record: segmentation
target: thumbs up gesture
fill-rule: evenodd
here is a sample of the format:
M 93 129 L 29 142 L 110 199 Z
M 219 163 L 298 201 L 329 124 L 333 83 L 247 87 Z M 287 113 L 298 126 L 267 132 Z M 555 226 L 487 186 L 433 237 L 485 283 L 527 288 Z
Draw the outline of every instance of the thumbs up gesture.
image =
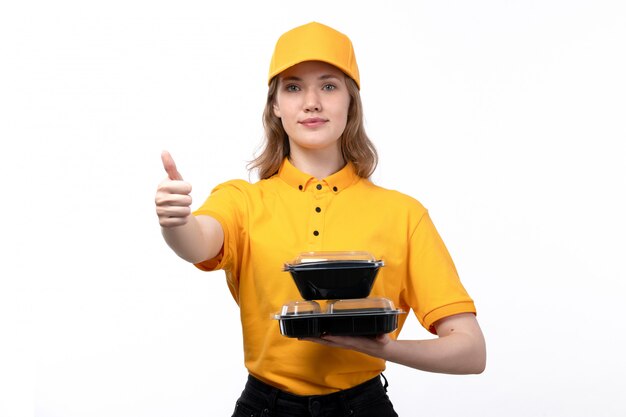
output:
M 182 175 L 178 171 L 175 163 L 171 155 L 167 151 L 163 151 L 161 157 L 167 176 L 158 186 L 155 199 L 157 216 L 158 216 L 160 225 L 165 228 L 181 226 L 186 224 L 191 214 L 191 207 L 192 199 L 190 194 L 192 187 L 188 182 L 183 181 Z

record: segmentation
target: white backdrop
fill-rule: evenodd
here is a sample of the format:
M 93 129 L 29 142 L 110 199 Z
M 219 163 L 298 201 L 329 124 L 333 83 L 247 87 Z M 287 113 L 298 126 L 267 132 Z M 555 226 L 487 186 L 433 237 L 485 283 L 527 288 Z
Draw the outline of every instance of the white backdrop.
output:
M 625 237 L 626 3 L 620 0 L 468 1 L 341 1 L 294 2 L 116 1 L 60 1 L 3 2 L 0 8 L 0 103 L 2 248 L 0 306 L 0 416 L 75 417 L 229 416 L 245 379 L 237 307 L 229 295 L 222 272 L 203 273 L 176 257 L 162 241 L 153 206 L 155 187 L 165 175 L 160 162 L 161 149 L 170 149 L 184 177 L 194 185 L 194 208 L 201 203 L 215 184 L 231 178 L 249 178 L 244 166 L 260 143 L 267 68 L 276 37 L 290 28 L 316 19 L 350 35 L 359 59 L 368 132 L 377 145 L 382 159 L 373 181 L 416 197 L 429 209 L 476 304 L 488 344 L 488 369 L 480 376 L 436 375 L 388 364 L 391 398 L 401 416 L 539 416 L 594 417 L 626 415 L 622 394 L 626 344 L 623 307 L 626 300 Z M 400 338 L 431 337 L 411 318 Z

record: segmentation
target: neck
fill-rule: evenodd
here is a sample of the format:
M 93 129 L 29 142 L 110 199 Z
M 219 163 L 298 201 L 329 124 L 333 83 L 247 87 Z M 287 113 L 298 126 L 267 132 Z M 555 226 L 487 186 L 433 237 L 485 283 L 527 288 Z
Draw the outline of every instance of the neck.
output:
M 326 178 L 342 169 L 346 164 L 339 149 L 303 150 L 292 146 L 290 152 L 289 159 L 292 164 L 299 170 L 320 179 Z

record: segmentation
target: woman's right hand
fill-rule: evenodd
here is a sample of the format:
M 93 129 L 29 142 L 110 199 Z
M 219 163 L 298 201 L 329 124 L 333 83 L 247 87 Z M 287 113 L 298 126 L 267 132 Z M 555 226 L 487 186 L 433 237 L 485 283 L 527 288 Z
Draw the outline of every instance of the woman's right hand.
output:
M 187 224 L 191 211 L 192 200 L 190 193 L 192 188 L 190 183 L 184 181 L 177 169 L 174 161 L 169 152 L 163 151 L 161 157 L 167 176 L 158 186 L 155 199 L 156 211 L 161 226 L 165 228 L 169 228 L 181 226 Z

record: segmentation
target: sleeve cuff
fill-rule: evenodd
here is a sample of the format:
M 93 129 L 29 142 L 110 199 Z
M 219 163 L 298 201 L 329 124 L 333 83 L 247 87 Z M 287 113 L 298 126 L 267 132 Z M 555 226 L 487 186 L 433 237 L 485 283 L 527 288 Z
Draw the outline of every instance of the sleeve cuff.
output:
M 422 323 L 427 330 L 433 334 L 436 334 L 434 323 L 443 318 L 462 313 L 472 313 L 476 314 L 476 309 L 473 301 L 464 301 L 446 305 L 431 311 L 424 316 Z

